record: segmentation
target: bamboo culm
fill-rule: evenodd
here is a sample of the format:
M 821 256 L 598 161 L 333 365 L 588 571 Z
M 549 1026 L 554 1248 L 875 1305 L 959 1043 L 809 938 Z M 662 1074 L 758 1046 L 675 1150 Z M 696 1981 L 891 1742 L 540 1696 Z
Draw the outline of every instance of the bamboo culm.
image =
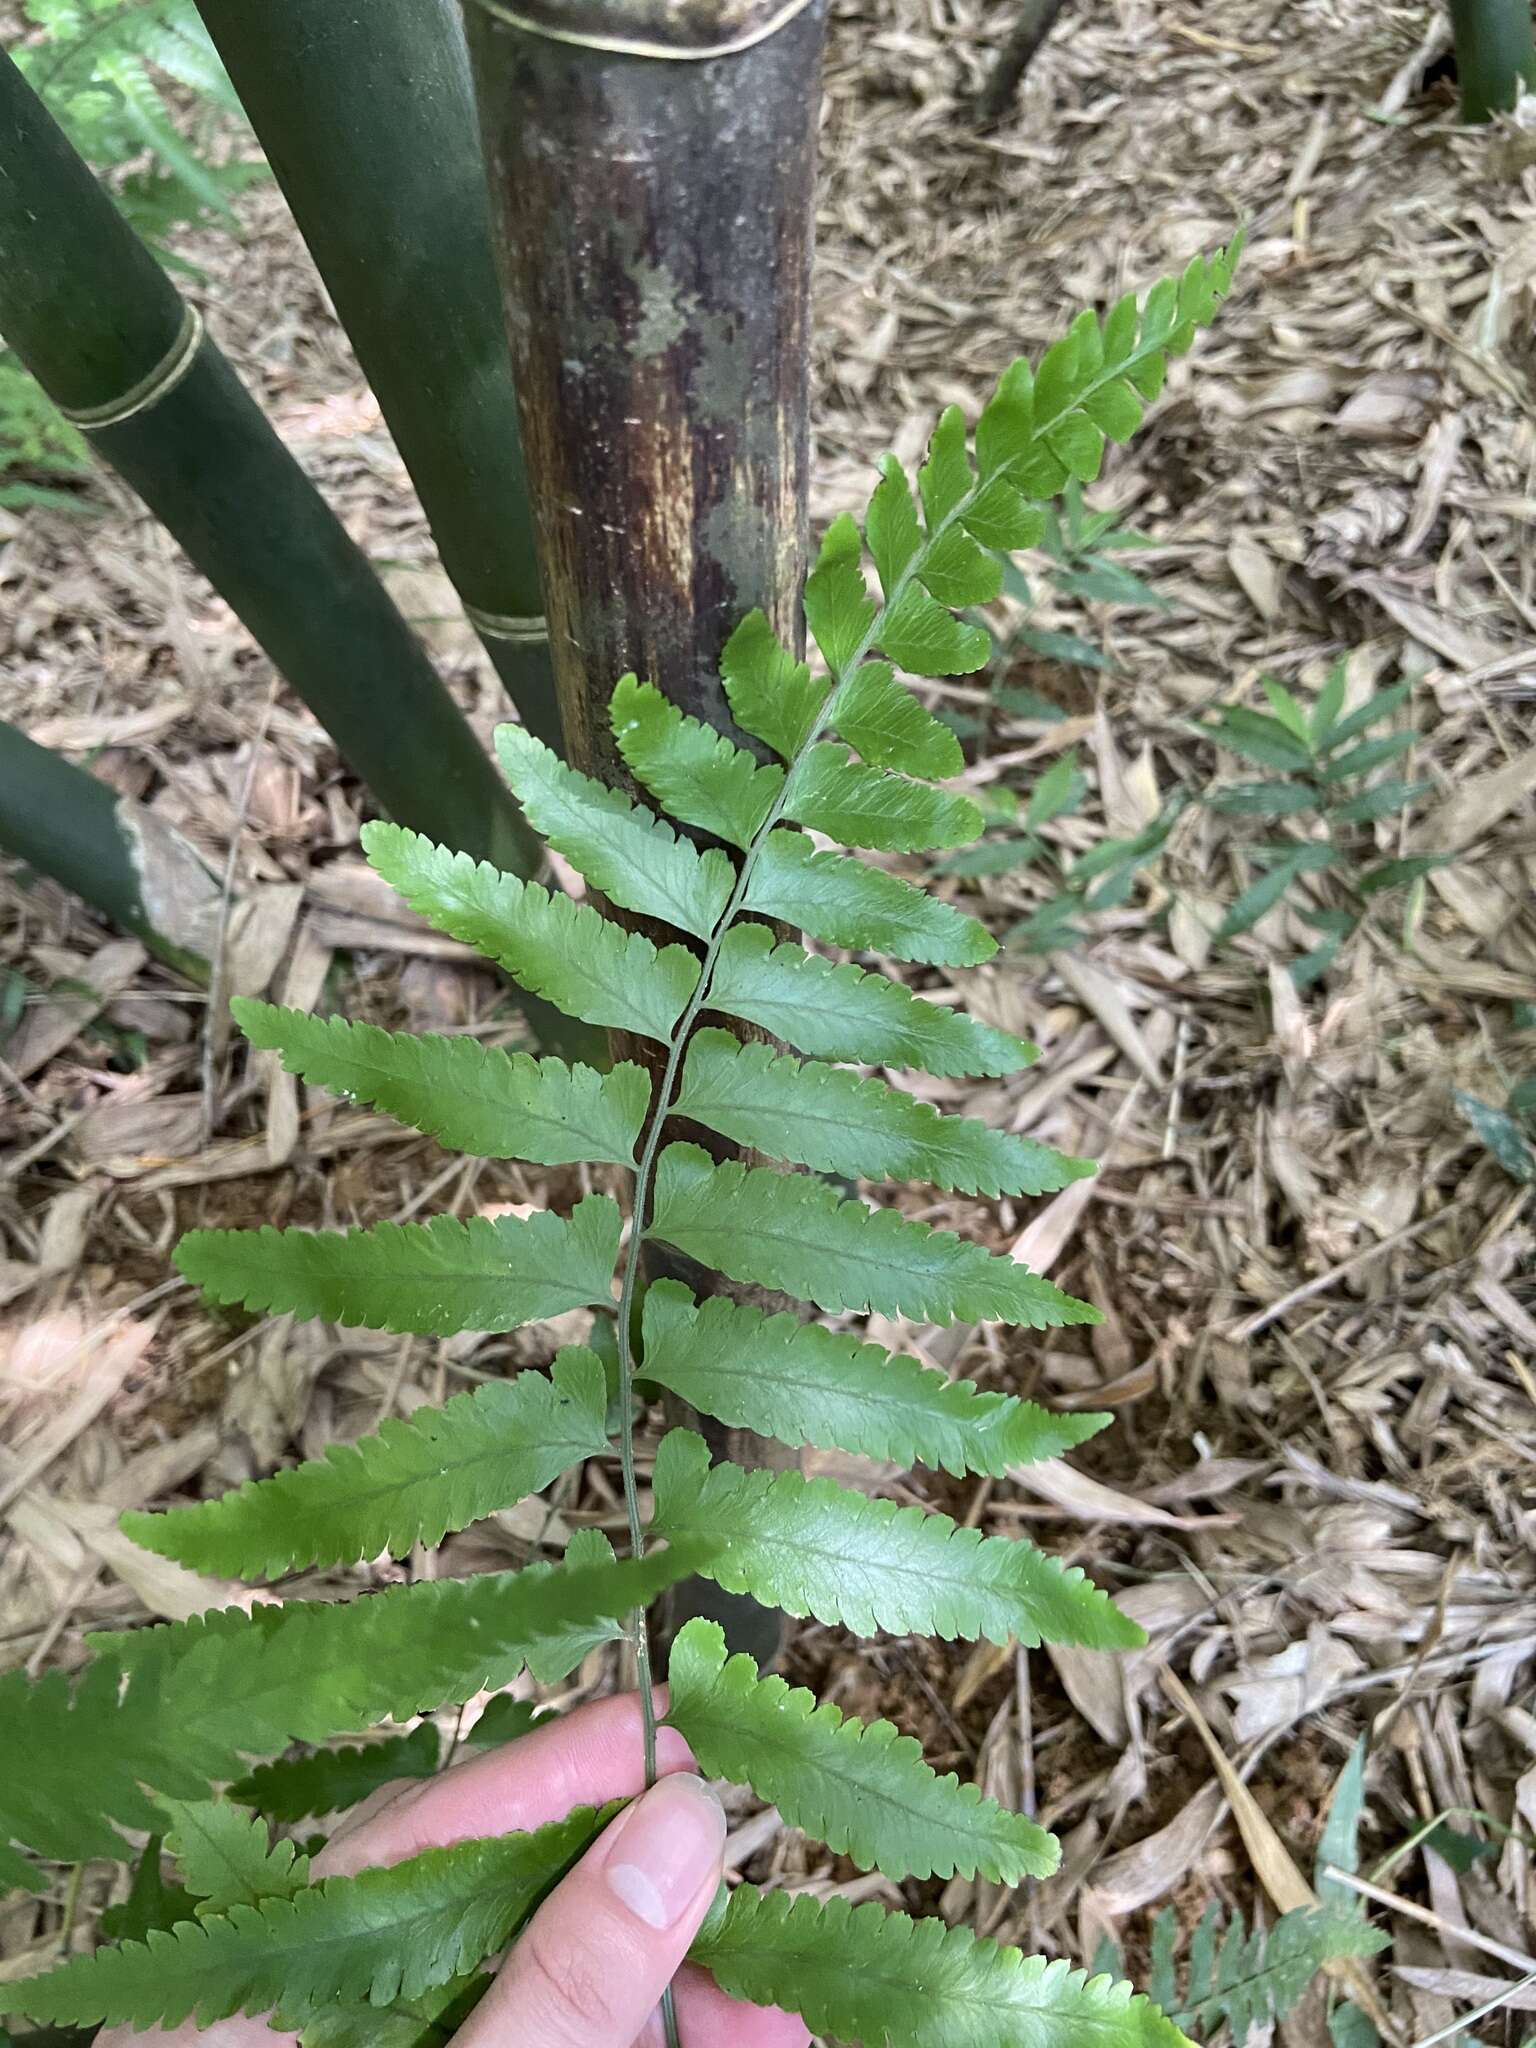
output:
M 146 248 L 139 242 L 8 56 L 0 57 L 0 331 L 56 403 L 85 430 L 95 451 L 128 481 L 228 602 L 390 815 L 454 847 L 525 874 L 541 856 L 516 806 L 427 657 L 370 567 Z
M 651 680 L 685 712 L 734 735 L 720 677 L 720 651 L 741 616 L 759 606 L 797 653 L 805 635 L 799 600 L 807 552 L 809 271 L 824 0 L 789 16 L 761 0 L 683 7 L 598 0 L 541 0 L 516 12 L 467 0 L 466 13 L 524 441 L 539 528 L 553 659 L 571 762 L 607 782 L 635 789 L 606 717 L 612 683 L 629 669 Z M 777 1652 L 780 1621 L 748 1600 L 693 1581 L 670 1604 L 674 1623 L 705 1611 L 724 1621 L 734 1645 L 768 1662 Z M 716 1450 L 740 1463 L 783 1462 L 782 1446 L 702 1422 Z M 677 1276 L 697 1292 L 748 1292 L 650 1245 L 647 1277 Z M 655 1047 L 623 1040 L 614 1054 L 654 1064 Z
M 1522 91 L 1536 91 L 1536 43 L 1533 39 L 1531 0 L 1450 0 L 1463 121 L 1475 125 L 1488 123 L 1496 113 L 1512 111 Z
M 114 924 L 142 939 L 158 956 L 194 980 L 206 983 L 217 942 L 221 893 L 218 882 L 189 843 L 147 809 L 118 794 L 109 785 L 34 741 L 14 726 L 0 720 L 0 843 L 38 872 L 69 889 Z
M 454 0 L 369 0 L 368 7 L 316 6 L 309 0 L 196 0 L 383 412 L 433 531 L 439 556 L 525 725 L 558 749 L 561 739 L 513 387 L 491 246 L 489 211 L 463 30 Z

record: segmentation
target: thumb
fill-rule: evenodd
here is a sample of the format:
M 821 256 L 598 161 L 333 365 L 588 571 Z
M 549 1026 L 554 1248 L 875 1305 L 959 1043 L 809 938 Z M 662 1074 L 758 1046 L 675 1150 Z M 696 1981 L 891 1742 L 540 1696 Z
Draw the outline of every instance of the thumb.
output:
M 546 2048 L 632 2048 L 684 1957 L 721 1881 L 726 1826 L 722 1807 L 711 1790 L 691 1774 L 663 1779 L 617 1819 L 533 1917 L 495 1982 L 456 2038 L 453 2048 L 520 2048 L 533 2041 Z

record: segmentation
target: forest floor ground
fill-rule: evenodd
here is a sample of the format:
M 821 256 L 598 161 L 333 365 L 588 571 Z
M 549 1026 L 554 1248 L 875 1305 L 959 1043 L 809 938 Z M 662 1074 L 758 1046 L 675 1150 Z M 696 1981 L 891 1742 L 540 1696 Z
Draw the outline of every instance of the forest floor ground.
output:
M 911 459 L 943 404 L 975 410 L 1009 358 L 1250 222 L 1251 247 L 1230 303 L 1088 498 L 1152 540 L 1127 562 L 1158 601 L 1114 604 L 1032 568 L 1031 631 L 1079 636 L 1103 666 L 1023 645 L 932 700 L 967 719 L 976 790 L 1027 793 L 1065 749 L 1077 748 L 1087 795 L 1046 837 L 1068 855 L 1147 826 L 1176 792 L 1259 778 L 1193 729 L 1222 705 L 1260 706 L 1263 673 L 1310 697 L 1342 658 L 1350 699 L 1404 679 L 1418 805 L 1365 831 L 1378 859 L 1431 850 L 1450 862 L 1379 900 L 1319 982 L 1298 992 L 1289 973 L 1338 883 L 1314 876 L 1229 946 L 1211 932 L 1255 869 L 1253 818 L 1192 804 L 1130 896 L 1049 957 L 1008 947 L 965 991 L 980 1013 L 1039 1042 L 1040 1065 L 1008 1082 L 924 1084 L 928 1096 L 1102 1160 L 1100 1176 L 1044 1203 L 903 1200 L 1024 1257 L 1105 1311 L 1092 1333 L 875 1331 L 998 1387 L 1113 1414 L 1117 1425 L 1064 1464 L 1009 1480 L 958 1483 L 818 1458 L 819 1468 L 1058 1550 L 1116 1591 L 1151 1633 L 1131 1658 L 795 1633 L 785 1668 L 851 1710 L 888 1713 L 947 1768 L 1033 1809 L 1064 1838 L 1063 1874 L 1020 1892 L 867 1879 L 740 1803 L 732 1856 L 755 1876 L 912 1903 L 1085 1962 L 1110 1938 L 1139 1970 L 1151 1914 L 1171 1902 L 1185 1927 L 1213 1900 L 1270 1919 L 1312 1879 L 1333 1789 L 1356 1741 L 1368 1743 L 1360 1869 L 1368 1875 L 1438 1817 L 1452 1829 L 1386 1865 L 1391 1950 L 1371 1970 L 1376 2020 L 1395 2043 L 1421 2043 L 1505 1988 L 1481 2038 L 1523 2040 L 1536 1976 L 1536 1295 L 1530 1191 L 1478 1141 L 1457 1094 L 1500 1105 L 1536 1054 L 1536 134 L 1458 130 L 1437 14 L 1423 5 L 1125 0 L 1067 11 L 1003 126 L 982 136 L 963 104 L 1004 24 L 998 0 L 858 0 L 832 26 L 819 227 L 816 519 L 861 503 L 885 446 Z M 189 1224 L 361 1221 L 570 1198 L 576 1177 L 452 1159 L 381 1118 L 307 1094 L 205 1031 L 202 997 L 53 888 L 0 873 L 0 968 L 20 1003 L 7 1039 L 0 1183 L 0 1481 L 0 1601 L 0 1666 L 78 1662 L 85 1630 L 190 1612 L 233 1593 L 131 1548 L 114 1530 L 116 1510 L 221 1488 L 515 1363 L 546 1362 L 568 1328 L 441 1342 L 209 1318 L 167 1262 Z M 495 977 L 403 916 L 355 850 L 364 797 L 239 627 L 122 487 L 103 477 L 77 515 L 0 513 L 0 713 L 152 805 L 263 906 L 240 940 L 244 982 L 390 1024 L 515 1040 L 517 1022 Z M 482 730 L 503 708 L 434 564 L 416 503 L 281 203 L 269 186 L 241 201 L 243 239 L 192 237 L 208 322 L 414 617 Z M 621 1516 L 613 1486 L 595 1473 L 401 1566 L 310 1578 L 309 1592 L 520 1561 Z M 1048 894 L 1040 865 L 944 884 L 1005 935 Z M 30 1906 L 0 1922 L 0 1968 L 34 1937 Z M 1287 2023 L 1293 2041 L 1327 2041 L 1322 1993 Z M 561 1701 L 619 1681 L 597 1657 Z

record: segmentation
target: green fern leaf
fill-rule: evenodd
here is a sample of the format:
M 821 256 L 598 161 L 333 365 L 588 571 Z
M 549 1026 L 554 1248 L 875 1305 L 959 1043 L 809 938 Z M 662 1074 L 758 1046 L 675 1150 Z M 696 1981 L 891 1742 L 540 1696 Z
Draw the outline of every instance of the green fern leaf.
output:
M 579 1202 L 568 1221 L 544 1210 L 525 1218 L 434 1218 L 426 1224 L 382 1224 L 367 1230 L 319 1232 L 265 1226 L 255 1231 L 195 1231 L 182 1238 L 174 1255 L 177 1267 L 214 1302 L 392 1331 L 445 1335 L 469 1329 L 497 1332 L 608 1300 L 621 1229 L 620 1211 L 610 1197 L 592 1195 Z
M 908 481 L 898 457 L 887 453 L 879 460 L 880 480 L 869 500 L 864 538 L 874 561 L 884 595 L 888 601 L 899 588 L 905 575 L 922 550 L 922 537 Z
M 868 646 L 878 610 L 867 594 L 861 562 L 861 543 L 857 526 L 846 513 L 834 520 L 823 539 L 816 567 L 805 585 L 803 606 L 807 623 L 833 675 L 840 677 Z
M 487 1972 L 479 1971 L 457 1976 L 411 2000 L 397 2000 L 383 2007 L 362 2003 L 340 2003 L 311 2012 L 301 2032 L 302 2048 L 447 2048 L 492 1981 Z
M 884 1720 L 868 1723 L 845 1719 L 836 1707 L 774 1676 L 760 1677 L 750 1656 L 727 1657 L 723 1630 L 714 1622 L 695 1618 L 679 1633 L 668 1658 L 669 1723 L 683 1734 L 705 1775 L 748 1785 L 779 1808 L 782 1818 L 866 1869 L 878 1869 L 891 1878 L 966 1875 L 1014 1885 L 1024 1876 L 1048 1877 L 1060 1863 L 1059 1845 L 1043 1828 L 950 1776 L 940 1777 L 923 1761 L 919 1744 Z
M 877 641 L 885 654 L 907 671 L 922 677 L 945 677 L 972 673 L 985 666 L 992 653 L 992 639 L 984 628 L 959 622 L 947 608 L 914 582 L 909 585 L 881 617 Z
M 1073 476 L 1086 480 L 1097 474 L 1107 433 L 1123 436 L 1140 416 L 1140 401 L 1154 399 L 1161 390 L 1168 358 L 1188 350 L 1197 325 L 1207 323 L 1230 287 L 1244 240 L 1240 234 L 1225 250 L 1195 258 L 1180 281 L 1165 279 L 1151 290 L 1140 310 L 1133 296 L 1120 301 L 1101 327 L 1091 309 L 1080 315 L 1067 335 L 1048 350 L 1033 375 L 1024 361 L 1012 364 L 978 422 L 976 446 L 981 476 L 1029 497 L 1053 496 Z M 960 517 L 982 541 L 988 539 L 962 511 Z
M 926 850 L 964 845 L 979 836 L 984 824 L 981 812 L 971 801 L 850 759 L 840 745 L 822 742 L 802 758 L 791 781 L 784 815 L 848 845 L 890 851 Z
M 817 1057 L 921 1069 L 936 1075 L 1006 1075 L 1034 1062 L 1038 1048 L 970 1017 L 921 998 L 900 983 L 850 963 L 835 963 L 788 942 L 778 943 L 769 927 L 751 922 L 732 925 L 719 949 L 707 1007 L 742 1019 Z
M 975 965 L 993 956 L 998 944 L 978 921 L 890 874 L 845 855 L 815 852 L 812 842 L 800 832 L 776 830 L 763 843 L 748 884 L 744 907 L 787 922 L 828 943 L 884 953 L 903 960 L 943 965 Z
M 1099 1320 L 1098 1312 L 1014 1262 L 888 1209 L 873 1210 L 820 1182 L 730 1161 L 718 1166 L 697 1146 L 677 1143 L 666 1148 L 658 1162 L 654 1213 L 648 1233 L 729 1277 L 808 1299 L 824 1310 L 856 1309 L 935 1322 L 1002 1320 L 1038 1329 Z
M 718 732 L 678 710 L 652 684 L 642 683 L 632 674 L 621 679 L 612 696 L 610 715 L 616 741 L 630 770 L 670 816 L 746 850 L 766 820 L 784 783 L 784 771 L 775 765 L 761 765 Z
M 686 1559 L 660 1554 L 640 1568 L 615 1564 L 603 1539 L 588 1531 L 572 1542 L 569 1565 L 399 1588 L 343 1606 L 303 1602 L 209 1615 L 192 1622 L 94 1639 L 103 1654 L 72 1691 L 59 1673 L 30 1686 L 20 1673 L 0 1681 L 0 1749 L 8 1766 L 0 1781 L 0 1843 L 10 1837 L 61 1861 L 123 1853 L 109 1822 L 145 1829 L 160 1822 L 141 1787 L 184 1798 L 204 1797 L 210 1783 L 241 1775 L 244 1755 L 274 1754 L 294 1739 L 321 1740 L 509 1683 L 528 1665 L 546 1683 L 566 1674 L 592 1647 L 621 1633 L 612 1617 L 686 1569 Z
M 829 1173 L 872 1180 L 923 1180 L 954 1191 L 1038 1195 L 1055 1191 L 1095 1171 L 1091 1162 L 1068 1158 L 1036 1140 L 1000 1132 L 978 1120 L 944 1116 L 928 1104 L 877 1079 L 862 1077 L 849 1069 L 802 1062 L 761 1044 L 743 1045 L 726 1032 L 705 1027 L 690 1040 L 676 1112 L 761 1153 Z
M 408 1734 L 369 1743 L 315 1751 L 310 1754 L 263 1765 L 229 1787 L 229 1799 L 253 1808 L 271 1821 L 291 1824 L 312 1816 L 322 1817 L 348 1810 L 385 1785 L 404 1779 L 426 1779 L 436 1774 L 441 1762 L 441 1741 L 436 1727 L 426 1720 Z
M 691 1432 L 675 1429 L 659 1445 L 655 1467 L 656 1525 L 674 1541 L 707 1531 L 718 1547 L 702 1572 L 725 1589 L 868 1636 L 880 1631 L 1039 1645 L 1044 1640 L 1100 1649 L 1139 1647 L 1146 1635 L 1076 1568 L 1068 1568 L 1022 1539 L 986 1537 L 941 1515 L 863 1495 L 825 1480 L 710 1463 L 705 1442 Z
M 621 928 L 589 906 L 512 877 L 397 826 L 376 822 L 364 826 L 361 841 L 373 867 L 434 927 L 471 946 L 498 964 L 522 986 L 569 1016 L 599 1027 L 667 1041 L 697 984 L 701 966 L 693 953 L 679 943 L 657 948 L 649 939 Z
M 4 1846 L 10 1840 L 52 1860 L 75 1863 L 98 1857 L 123 1857 L 128 1849 L 112 1823 L 154 1833 L 163 1829 L 164 1817 L 144 1794 L 143 1785 L 187 1797 L 203 1796 L 208 1787 L 187 1744 L 160 1722 L 149 1693 L 120 1698 L 117 1672 L 108 1662 L 88 1666 L 75 1687 L 57 1670 L 32 1683 L 21 1670 L 0 1675 L 0 1753 L 6 1760 L 0 1779 L 0 1881 L 40 1890 L 29 1864 Z
M 874 1901 L 856 1907 L 844 1898 L 765 1892 L 745 1883 L 732 1892 L 723 1912 L 707 1921 L 690 1953 L 732 1997 L 796 2010 L 814 2032 L 879 2048 L 1082 2048 L 1189 2048 L 1176 2027 L 1130 1987 L 976 1937 L 969 1929 L 887 1912 Z
M 918 479 L 926 526 L 931 535 L 942 529 L 949 517 L 960 508 L 975 484 L 967 451 L 967 426 L 961 407 L 951 404 L 942 412 L 929 440 L 927 458 Z
M 841 686 L 830 709 L 829 723 L 869 763 L 919 776 L 941 779 L 959 774 L 965 764 L 956 735 L 923 707 L 905 686 L 897 681 L 888 662 L 866 662 Z
M 173 1822 L 164 1845 L 178 1862 L 186 1889 L 198 1898 L 197 1917 L 226 1912 L 234 1905 L 252 1906 L 269 1897 L 288 1897 L 308 1884 L 309 1858 L 298 1854 L 292 1841 L 271 1842 L 266 1823 L 226 1800 L 181 1801 L 161 1799 Z
M 503 1688 L 527 1669 L 543 1684 L 555 1684 L 596 1647 L 623 1634 L 618 1620 L 697 1568 L 710 1552 L 709 1542 L 689 1539 L 635 1561 L 615 1561 L 604 1539 L 589 1530 L 572 1539 L 566 1565 L 401 1586 L 341 1604 L 302 1602 L 212 1613 L 186 1622 L 89 1639 L 98 1655 L 73 1690 L 61 1673 L 30 1683 L 21 1672 L 0 1677 L 0 1850 L 11 1840 L 57 1862 L 124 1856 L 128 1850 L 113 1826 L 155 1831 L 164 1818 L 145 1793 L 202 1799 L 212 1785 L 245 1776 L 248 1758 L 277 1756 L 293 1741 L 316 1743 Z M 30 1868 L 18 1855 L 5 1858 L 7 1882 L 27 1883 Z
M 1267 1933 L 1256 1929 L 1248 1935 L 1241 1914 L 1236 1914 L 1219 1942 L 1221 1913 L 1214 1902 L 1201 1920 L 1191 1944 L 1188 1982 L 1183 2000 L 1176 2000 L 1178 2023 L 1208 2030 L 1227 2020 L 1236 2048 L 1241 2048 L 1251 2028 L 1284 2018 L 1300 1999 L 1315 1976 L 1332 1961 L 1373 1955 L 1387 1945 L 1390 1936 L 1370 1925 L 1359 1911 L 1304 1907 L 1285 1913 Z M 1172 1963 L 1159 1973 L 1166 1978 Z
M 743 730 L 769 746 L 786 761 L 795 760 L 820 719 L 829 688 L 826 679 L 813 679 L 808 664 L 798 661 L 781 645 L 762 610 L 753 610 L 733 631 L 721 656 L 721 675 L 734 720 Z
M 252 1045 L 281 1053 L 285 1070 L 329 1090 L 375 1106 L 451 1148 L 480 1158 L 514 1158 L 545 1165 L 597 1162 L 633 1165 L 635 1144 L 650 1105 L 651 1083 L 642 1068 L 625 1062 L 602 1074 L 585 1065 L 488 1048 L 472 1037 L 413 1036 L 237 997 L 230 1008 Z
M 161 1514 L 126 1514 L 121 1526 L 142 1547 L 202 1571 L 249 1580 L 277 1577 L 296 1569 L 356 1562 L 385 1553 L 397 1557 L 537 1492 L 570 1467 L 607 1450 L 607 1391 L 603 1363 L 589 1350 L 569 1347 L 556 1358 L 550 1378 L 533 1371 L 456 1396 L 440 1409 L 419 1408 L 408 1421 L 387 1417 L 377 1435 L 328 1447 L 324 1456 L 195 1506 Z
M 434 1849 L 391 1867 L 325 1880 L 295 1893 L 229 1911 L 71 1961 L 48 1974 L 0 1985 L 0 2013 L 19 2012 L 42 2022 L 175 2027 L 192 2016 L 202 2026 L 237 2013 L 272 2013 L 275 2026 L 300 2024 L 314 2008 L 363 1997 L 378 2005 L 416 1996 L 461 1974 L 503 1946 L 539 1899 L 589 1845 L 609 1814 L 580 1807 L 564 1820 L 535 1831 Z
M 733 890 L 736 870 L 719 848 L 701 852 L 688 840 L 677 835 L 670 825 L 620 792 L 573 769 L 523 727 L 505 724 L 497 729 L 496 745 L 503 772 L 534 828 L 613 904 L 703 938 L 710 937 Z
M 698 1304 L 680 1283 L 662 1280 L 648 1289 L 643 1307 L 644 1375 L 708 1416 L 797 1446 L 813 1445 L 911 1466 L 917 1462 L 961 1476 L 969 1471 L 1003 1477 L 1010 1469 L 1055 1457 L 1096 1435 L 1111 1419 L 1103 1414 L 1052 1414 L 1031 1402 L 978 1389 L 970 1380 L 951 1381 L 917 1361 L 784 1313 L 775 1315 L 716 1296 Z

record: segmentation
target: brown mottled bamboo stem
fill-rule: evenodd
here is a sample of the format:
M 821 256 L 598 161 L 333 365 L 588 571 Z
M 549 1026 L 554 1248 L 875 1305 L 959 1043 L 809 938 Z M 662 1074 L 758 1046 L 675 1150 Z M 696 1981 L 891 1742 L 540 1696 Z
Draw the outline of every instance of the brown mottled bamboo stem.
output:
M 807 557 L 809 287 L 824 0 L 518 0 L 515 17 L 496 0 L 465 0 L 561 711 L 571 761 L 619 787 L 630 783 L 607 723 L 608 698 L 619 675 L 634 669 L 696 718 L 731 729 L 718 669 L 722 646 L 745 612 L 761 606 L 789 646 L 804 644 L 800 597 Z M 750 1603 L 729 1600 L 728 1625 L 740 1646 L 771 1655 L 778 1633 Z M 736 1460 L 755 1464 L 783 1454 L 760 1439 L 701 1425 Z M 725 1284 L 692 1266 L 679 1275 L 699 1293 Z

